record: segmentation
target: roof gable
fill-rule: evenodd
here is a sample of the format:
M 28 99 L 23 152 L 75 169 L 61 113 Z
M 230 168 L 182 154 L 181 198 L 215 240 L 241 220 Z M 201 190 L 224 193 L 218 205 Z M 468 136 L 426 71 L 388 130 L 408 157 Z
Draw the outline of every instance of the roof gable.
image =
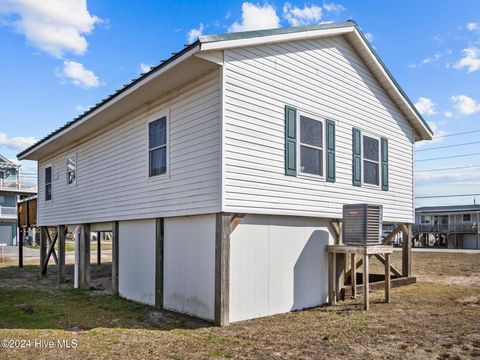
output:
M 375 52 L 354 21 L 313 26 L 285 28 L 212 35 L 200 36 L 198 40 L 150 70 L 97 104 L 78 117 L 48 135 L 17 155 L 18 159 L 31 159 L 36 160 L 42 155 L 64 145 L 70 141 L 60 141 L 59 138 L 75 129 L 78 136 L 92 132 L 94 127 L 112 120 L 113 116 L 120 117 L 122 112 L 128 111 L 124 98 L 128 96 L 131 101 L 135 97 L 135 104 L 139 104 L 148 89 L 162 81 L 162 76 L 168 76 L 168 72 L 175 68 L 186 78 L 185 72 L 193 66 L 199 67 L 197 72 L 191 72 L 190 76 L 194 76 L 200 72 L 208 70 L 208 65 L 198 63 L 203 62 L 221 66 L 221 61 L 213 61 L 206 56 L 200 56 L 216 50 L 220 50 L 228 48 L 298 40 L 309 38 L 344 35 L 360 56 L 394 102 L 410 122 L 416 133 L 416 140 L 428 140 L 432 139 L 433 132 Z M 107 109 L 112 113 L 110 117 L 105 114 Z M 97 119 L 92 126 L 92 119 Z M 78 129 L 85 128 L 83 132 Z M 38 152 L 44 150 L 42 154 Z

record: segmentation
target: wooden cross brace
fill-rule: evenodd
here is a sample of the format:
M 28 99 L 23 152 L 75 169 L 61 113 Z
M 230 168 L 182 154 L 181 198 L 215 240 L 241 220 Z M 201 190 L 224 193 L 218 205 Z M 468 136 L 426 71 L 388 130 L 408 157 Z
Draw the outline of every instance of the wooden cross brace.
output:
M 43 264 L 42 265 L 42 270 L 46 270 L 51 255 L 52 256 L 53 256 L 54 261 L 57 266 L 58 266 L 58 258 L 55 249 L 55 245 L 58 238 L 58 230 L 57 230 L 53 239 L 52 239 L 47 227 L 44 228 L 44 233 L 47 239 L 47 241 L 49 245 L 49 250 L 47 254 L 46 258 Z
M 382 245 L 389 245 L 395 237 L 395 236 L 401 232 L 405 232 L 405 228 L 404 224 L 400 224 L 387 236 L 382 240 Z M 402 273 L 391 264 L 390 265 L 390 269 L 394 275 L 395 274 L 398 277 L 402 277 Z M 381 254 L 375 254 L 375 257 L 385 265 L 385 257 Z M 359 259 L 357 263 L 356 264 L 356 269 L 358 269 L 363 263 L 363 259 Z M 348 270 L 345 275 L 346 278 L 350 277 L 351 273 L 351 270 Z

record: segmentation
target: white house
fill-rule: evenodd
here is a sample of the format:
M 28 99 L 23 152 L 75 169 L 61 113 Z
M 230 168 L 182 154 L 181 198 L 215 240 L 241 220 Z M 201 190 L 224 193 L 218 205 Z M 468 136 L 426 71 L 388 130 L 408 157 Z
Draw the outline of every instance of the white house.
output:
M 211 320 L 221 324 L 325 304 L 327 296 L 327 275 L 325 245 L 334 242 L 335 234 L 328 221 L 341 218 L 343 204 L 368 202 L 382 204 L 385 223 L 410 224 L 414 221 L 413 156 L 415 141 L 432 139 L 432 132 L 371 47 L 355 23 L 345 23 L 205 36 L 106 99 L 85 113 L 19 154 L 19 159 L 38 160 L 39 175 L 38 222 L 40 226 L 65 226 L 78 232 L 76 281 L 80 285 L 88 283 L 88 231 L 114 230 L 113 287 L 123 297 Z

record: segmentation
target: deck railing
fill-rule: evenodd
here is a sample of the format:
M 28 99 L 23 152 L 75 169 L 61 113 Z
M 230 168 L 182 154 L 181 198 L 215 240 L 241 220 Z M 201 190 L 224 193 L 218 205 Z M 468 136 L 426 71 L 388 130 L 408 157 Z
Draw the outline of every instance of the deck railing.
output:
M 478 228 L 477 224 L 473 223 L 467 223 L 465 224 L 435 224 L 437 225 L 431 224 L 414 224 L 411 230 L 415 233 L 471 233 L 475 234 L 478 232 Z
M 16 207 L 10 207 L 0 206 L 0 217 L 5 218 L 16 218 L 17 216 L 17 212 Z
M 26 190 L 37 191 L 37 189 L 36 185 L 22 184 L 21 182 L 14 180 L 12 180 L 0 179 L 0 189 L 10 190 L 14 189 L 19 190 Z

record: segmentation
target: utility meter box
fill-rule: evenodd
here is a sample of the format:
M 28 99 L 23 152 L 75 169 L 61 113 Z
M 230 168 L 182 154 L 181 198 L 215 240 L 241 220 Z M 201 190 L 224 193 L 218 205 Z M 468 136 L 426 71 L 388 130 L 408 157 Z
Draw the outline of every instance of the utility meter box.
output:
M 343 243 L 349 245 L 377 245 L 381 243 L 383 210 L 382 205 L 370 204 L 352 204 L 343 206 Z

